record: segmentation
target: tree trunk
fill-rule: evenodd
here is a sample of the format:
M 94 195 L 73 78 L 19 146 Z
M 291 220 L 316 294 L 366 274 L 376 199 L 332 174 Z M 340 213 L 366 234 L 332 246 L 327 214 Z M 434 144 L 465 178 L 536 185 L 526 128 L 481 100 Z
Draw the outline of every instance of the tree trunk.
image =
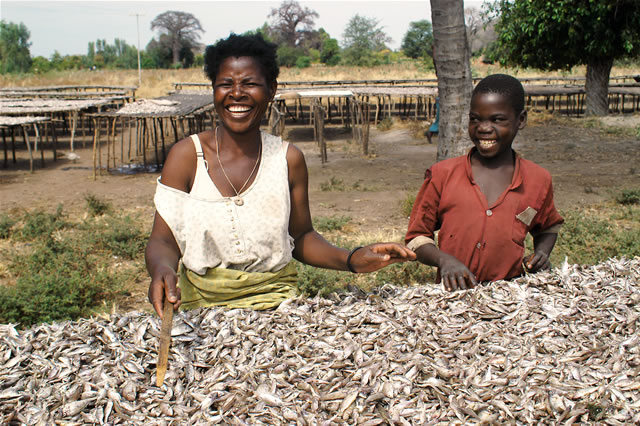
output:
M 587 72 L 585 88 L 586 94 L 586 116 L 603 116 L 608 114 L 608 86 L 610 73 L 613 63 L 613 58 L 608 58 L 603 60 L 596 60 L 590 61 L 587 65 Z
M 173 63 L 174 65 L 180 63 L 180 47 L 181 49 L 180 41 L 178 37 L 177 36 L 172 45 L 172 51 Z
M 465 154 L 471 146 L 468 136 L 468 113 L 472 88 L 472 84 L 467 37 L 464 19 L 464 6 L 462 0 L 430 0 L 434 41 L 434 48 L 440 108 L 440 117 L 438 139 L 437 161 Z

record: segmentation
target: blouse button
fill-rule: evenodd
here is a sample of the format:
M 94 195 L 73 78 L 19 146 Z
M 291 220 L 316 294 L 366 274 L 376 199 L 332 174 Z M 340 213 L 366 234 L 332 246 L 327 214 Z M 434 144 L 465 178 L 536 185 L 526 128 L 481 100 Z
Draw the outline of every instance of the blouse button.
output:
M 240 245 L 240 241 L 236 241 L 235 245 L 236 243 L 236 245 Z
M 487 211 L 486 209 L 486 215 L 488 216 L 492 216 L 493 213 L 492 210 L 488 209 Z
M 482 246 L 482 245 L 479 241 L 476 245 L 476 246 L 479 250 Z

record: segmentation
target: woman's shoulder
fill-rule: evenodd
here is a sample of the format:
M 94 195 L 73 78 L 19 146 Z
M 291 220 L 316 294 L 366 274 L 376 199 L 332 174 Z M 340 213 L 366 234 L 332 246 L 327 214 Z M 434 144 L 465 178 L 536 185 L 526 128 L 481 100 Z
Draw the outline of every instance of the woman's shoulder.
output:
M 196 150 L 191 135 L 177 142 L 170 150 L 163 167 L 160 180 L 164 185 L 187 192 L 189 191 L 191 182 L 193 178 L 194 172 L 196 165 Z

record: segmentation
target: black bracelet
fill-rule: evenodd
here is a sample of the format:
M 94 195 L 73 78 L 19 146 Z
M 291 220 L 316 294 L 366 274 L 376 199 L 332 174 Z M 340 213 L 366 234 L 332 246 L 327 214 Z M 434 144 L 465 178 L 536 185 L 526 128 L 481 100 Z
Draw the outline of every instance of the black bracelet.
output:
M 348 270 L 353 273 L 357 273 L 356 271 L 351 264 L 351 259 L 354 253 L 358 250 L 364 247 L 362 246 L 357 246 L 350 251 L 347 258 L 346 263 Z

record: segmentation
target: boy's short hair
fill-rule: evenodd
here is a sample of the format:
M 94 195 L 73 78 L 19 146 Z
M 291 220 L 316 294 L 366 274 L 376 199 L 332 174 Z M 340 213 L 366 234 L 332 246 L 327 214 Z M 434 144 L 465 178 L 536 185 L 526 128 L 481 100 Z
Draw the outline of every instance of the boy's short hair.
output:
M 472 93 L 472 98 L 478 94 L 493 93 L 499 94 L 506 97 L 517 115 L 518 115 L 524 110 L 525 100 L 525 94 L 523 86 L 518 79 L 506 74 L 493 74 L 484 78 L 477 84 Z
M 260 33 L 249 35 L 237 35 L 232 33 L 227 39 L 220 40 L 213 45 L 207 46 L 204 56 L 204 71 L 208 78 L 214 83 L 221 64 L 227 57 L 238 57 L 247 56 L 255 58 L 261 65 L 268 84 L 274 83 L 279 75 L 279 69 L 276 52 L 277 46 L 273 43 L 266 41 Z

